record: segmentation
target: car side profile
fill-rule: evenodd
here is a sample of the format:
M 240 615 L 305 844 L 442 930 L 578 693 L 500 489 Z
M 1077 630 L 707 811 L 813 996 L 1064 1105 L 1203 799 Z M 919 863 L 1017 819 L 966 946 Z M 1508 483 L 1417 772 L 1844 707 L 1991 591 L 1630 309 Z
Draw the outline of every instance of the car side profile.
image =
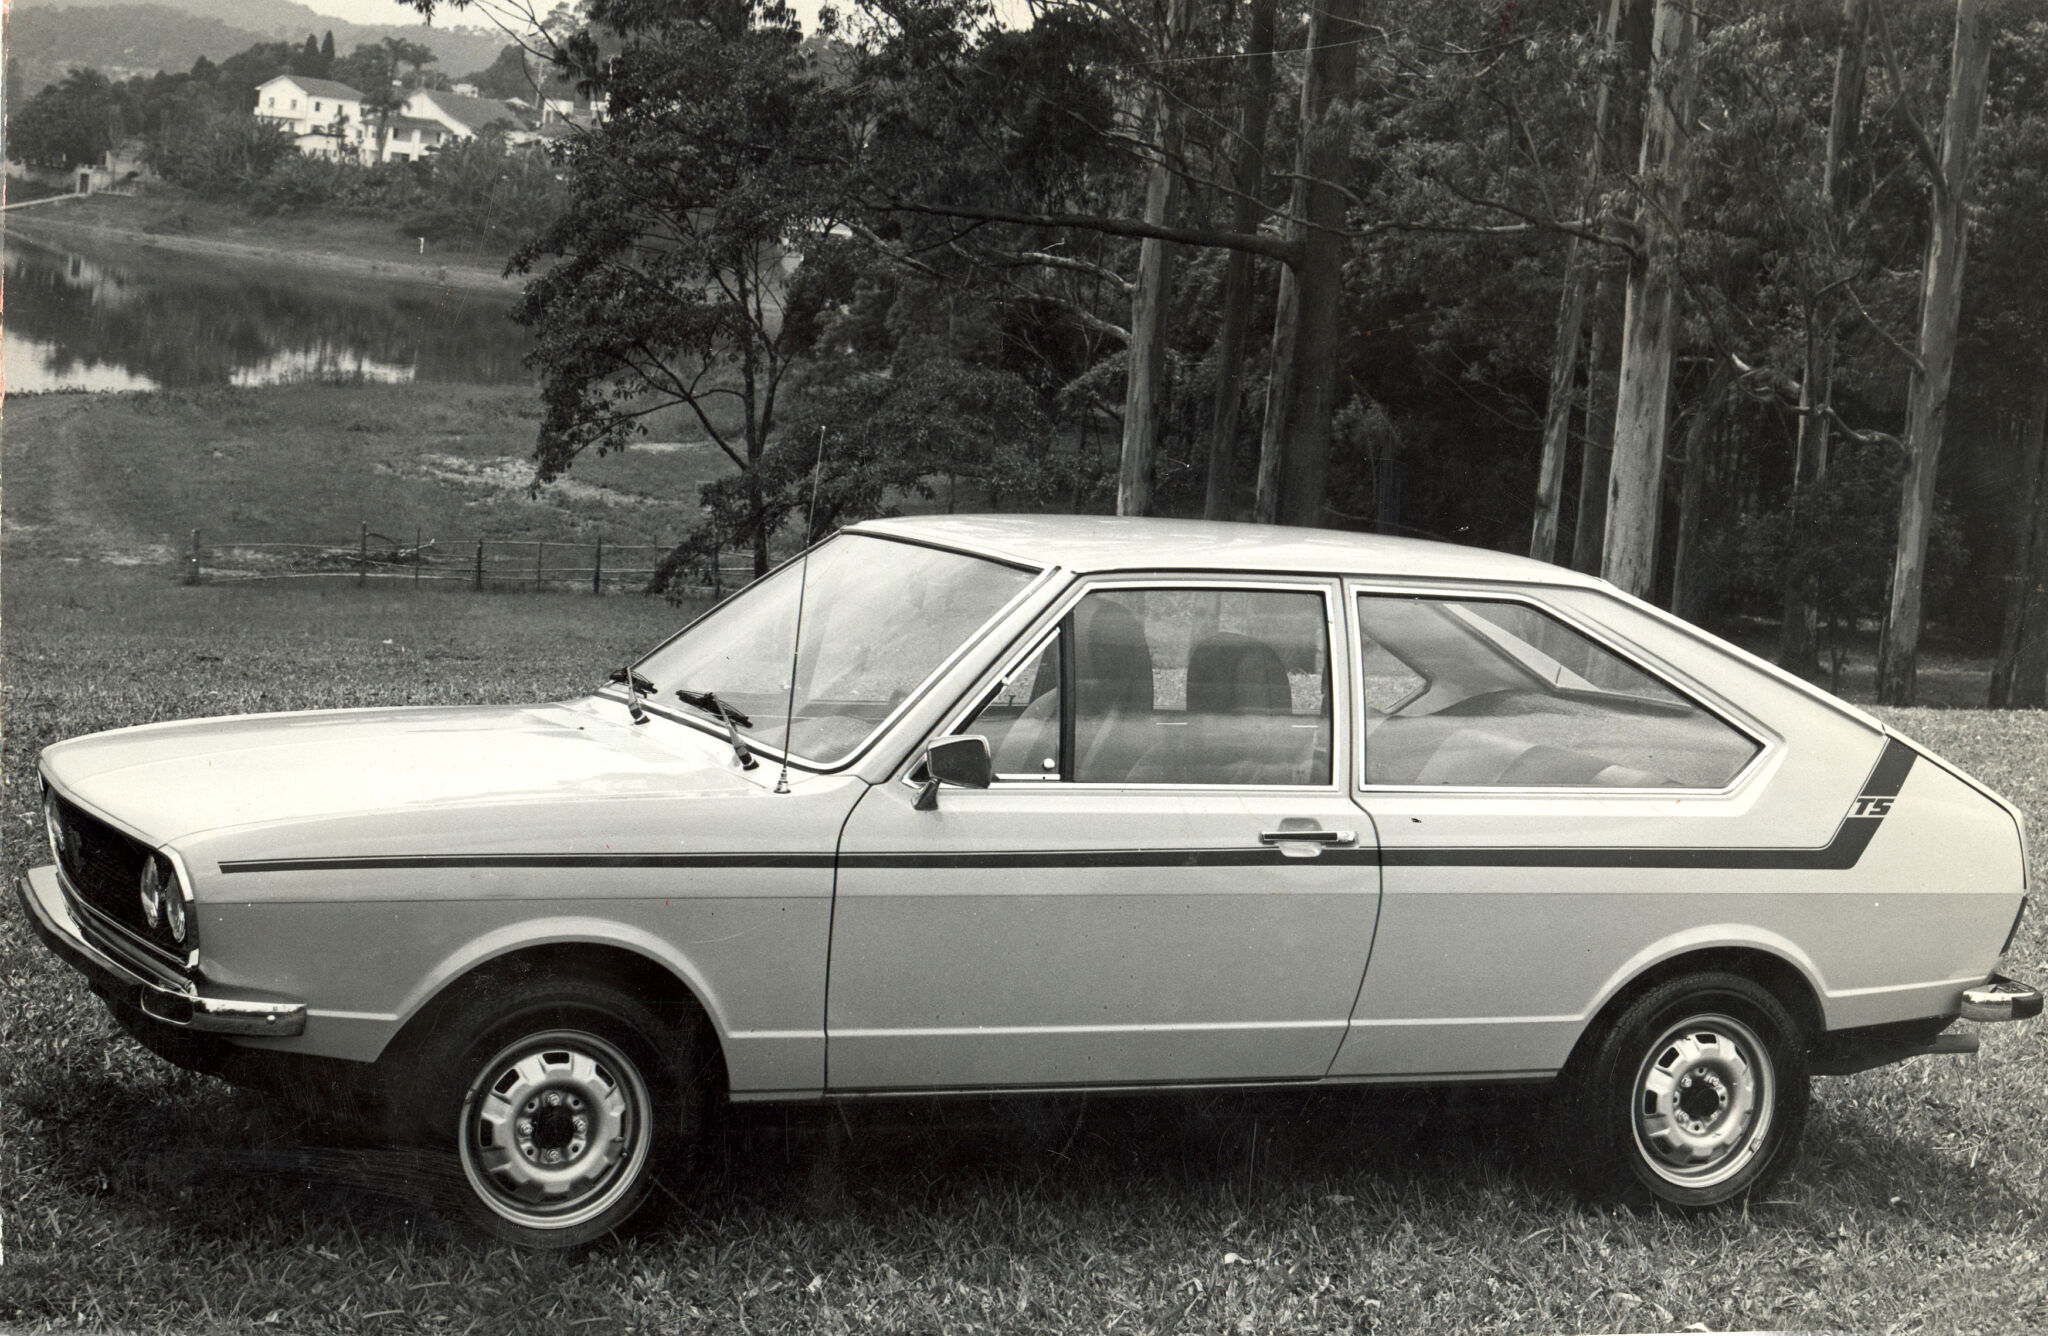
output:
M 448 1149 L 484 1228 L 521 1244 L 570 1247 L 620 1226 L 702 1126 L 709 1100 L 788 1101 L 982 1092 L 1477 1082 L 1554 1082 L 1584 1182 L 1604 1194 L 1698 1209 L 1743 1196 L 1785 1169 L 1800 1137 L 1812 1077 L 1976 1046 L 1951 1023 L 2037 1016 L 2041 993 L 1997 972 L 2025 911 L 2027 854 L 2018 810 L 1957 769 L 1826 694 L 1596 579 L 1512 556 L 1413 540 L 1234 524 L 1071 517 L 960 516 L 874 521 L 848 528 L 714 608 L 587 697 L 537 706 L 320 711 L 143 725 L 54 744 L 40 758 L 52 859 L 16 884 L 45 943 L 84 972 L 127 1030 L 169 1060 L 260 1086 L 329 1081 L 372 1094 L 393 1132 Z

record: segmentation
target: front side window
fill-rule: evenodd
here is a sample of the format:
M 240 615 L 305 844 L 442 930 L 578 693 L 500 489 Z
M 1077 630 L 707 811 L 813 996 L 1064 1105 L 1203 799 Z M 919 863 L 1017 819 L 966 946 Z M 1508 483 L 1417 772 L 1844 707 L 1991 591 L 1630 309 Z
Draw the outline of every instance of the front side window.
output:
M 654 700 L 674 705 L 676 689 L 712 693 L 750 720 L 740 731 L 764 746 L 787 750 L 822 765 L 836 764 L 862 745 L 928 677 L 1031 583 L 1035 572 L 968 555 L 865 535 L 843 534 L 812 550 L 807 567 L 798 561 L 753 584 L 634 666 L 655 687 Z M 793 726 L 789 727 L 792 656 L 800 586 L 803 591 L 802 644 L 795 663 Z
M 1083 597 L 1062 621 L 1058 632 L 1007 678 L 963 730 L 988 735 L 999 778 L 1060 778 L 1092 784 L 1325 785 L 1331 779 L 1329 650 L 1324 598 L 1318 592 L 1218 587 L 1101 590 Z
M 1722 788 L 1755 756 L 1759 745 L 1658 679 L 1547 613 L 1525 604 L 1498 600 L 1363 595 L 1358 600 L 1365 695 L 1365 782 L 1379 785 L 1463 787 Z

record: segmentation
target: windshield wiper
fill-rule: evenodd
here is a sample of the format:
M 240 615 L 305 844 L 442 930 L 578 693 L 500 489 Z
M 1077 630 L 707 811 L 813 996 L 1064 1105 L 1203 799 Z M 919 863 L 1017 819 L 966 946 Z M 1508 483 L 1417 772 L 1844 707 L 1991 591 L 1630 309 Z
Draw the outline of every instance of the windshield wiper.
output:
M 753 726 L 750 718 L 719 699 L 713 691 L 698 692 L 687 689 L 677 689 L 674 694 L 685 704 L 714 715 L 726 724 L 728 740 L 742 769 L 751 770 L 757 767 L 758 762 L 738 731 L 741 727 L 749 728 Z
M 628 667 L 623 667 L 611 671 L 608 681 L 626 686 L 629 713 L 635 725 L 647 723 L 649 717 L 641 702 L 641 696 L 654 694 L 655 688 L 650 681 Z

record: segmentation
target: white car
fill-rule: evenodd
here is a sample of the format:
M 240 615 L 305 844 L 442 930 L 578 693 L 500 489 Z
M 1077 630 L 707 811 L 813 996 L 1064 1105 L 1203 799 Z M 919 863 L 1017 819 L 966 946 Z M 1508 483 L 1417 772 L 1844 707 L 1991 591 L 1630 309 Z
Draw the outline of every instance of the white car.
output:
M 765 1101 L 982 1091 L 1557 1081 L 1587 1183 L 1688 1208 L 1735 1199 L 1785 1167 L 1806 1115 L 1810 1076 L 1976 1046 L 1950 1023 L 2037 1015 L 2041 994 L 1996 973 L 2024 910 L 2026 854 L 2016 809 L 1962 773 L 1841 702 L 1597 580 L 1508 555 L 1415 541 L 1255 526 L 1084 518 L 953 517 L 869 522 L 844 531 L 703 616 L 592 695 L 549 705 L 310 712 L 147 725 L 61 742 L 40 758 L 54 859 L 16 887 L 45 941 L 85 972 L 131 1033 L 172 1060 L 258 1084 L 342 1085 L 377 1095 L 397 1130 L 447 1146 L 464 1171 L 477 1220 L 508 1239 L 566 1247 L 622 1224 L 702 1122 L 708 1098 Z

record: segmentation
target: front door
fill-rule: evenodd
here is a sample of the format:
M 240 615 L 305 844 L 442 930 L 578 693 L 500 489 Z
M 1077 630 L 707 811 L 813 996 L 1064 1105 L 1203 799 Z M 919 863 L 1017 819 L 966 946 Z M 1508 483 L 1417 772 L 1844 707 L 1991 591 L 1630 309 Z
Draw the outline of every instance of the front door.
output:
M 828 1087 L 840 1091 L 1090 1086 L 1316 1079 L 1329 1070 L 1357 996 L 1374 932 L 1380 885 L 1372 826 L 1350 797 L 1343 737 L 1350 693 L 1331 689 L 1346 674 L 1335 584 L 1316 581 L 1152 581 L 1089 584 L 943 731 L 986 735 L 998 775 L 990 789 L 943 788 L 935 810 L 917 810 L 915 782 L 883 784 L 861 799 L 842 836 L 827 1007 Z

